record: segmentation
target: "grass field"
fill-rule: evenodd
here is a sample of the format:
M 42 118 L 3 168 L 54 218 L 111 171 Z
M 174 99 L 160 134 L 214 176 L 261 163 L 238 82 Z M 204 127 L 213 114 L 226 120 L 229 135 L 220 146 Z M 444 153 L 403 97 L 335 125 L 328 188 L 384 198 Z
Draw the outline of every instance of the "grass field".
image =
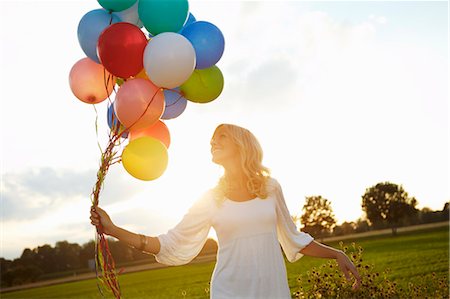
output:
M 449 256 L 449 226 L 429 230 L 401 233 L 396 236 L 380 236 L 345 241 L 345 245 L 354 242 L 364 249 L 363 257 L 365 262 L 374 265 L 374 269 L 381 272 L 389 268 L 388 278 L 395 281 L 405 290 L 410 282 L 420 286 L 435 273 L 436 278 L 444 278 L 448 288 Z M 206 298 L 210 295 L 204 290 L 209 288 L 208 282 L 214 267 L 214 262 L 197 264 L 159 269 L 121 275 L 119 279 L 124 298 Z M 96 280 L 81 281 L 45 287 L 31 289 L 1 294 L 1 298 L 101 298 L 96 285 Z M 304 257 L 295 263 L 287 263 L 289 284 L 292 291 L 296 291 L 298 276 L 306 277 L 306 272 L 327 262 L 327 260 Z M 327 244 L 339 248 L 338 242 Z

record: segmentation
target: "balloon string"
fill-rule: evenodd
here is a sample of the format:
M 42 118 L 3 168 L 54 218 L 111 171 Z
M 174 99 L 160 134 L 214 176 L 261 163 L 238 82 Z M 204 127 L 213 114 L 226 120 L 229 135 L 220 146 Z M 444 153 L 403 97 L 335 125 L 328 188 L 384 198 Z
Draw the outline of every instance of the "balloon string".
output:
M 97 287 L 102 297 L 104 297 L 104 293 L 102 289 L 110 290 L 116 298 L 121 298 L 120 287 L 115 269 L 115 264 L 103 231 L 103 227 L 101 225 L 96 228 L 95 249 L 95 271 L 97 279 Z M 104 151 L 101 150 L 98 134 L 98 112 L 94 104 L 94 109 L 96 113 L 96 125 L 97 143 L 101 151 L 101 161 L 99 169 L 97 172 L 97 179 L 92 191 L 91 196 L 92 207 L 97 207 L 99 202 L 99 198 L 101 190 L 104 184 L 104 181 L 110 166 L 117 161 L 117 150 L 115 150 L 116 146 L 120 145 L 120 135 L 112 135 L 110 130 L 108 145 Z M 108 98 L 111 103 L 111 101 L 108 90 L 108 86 L 114 77 L 111 75 L 106 76 L 106 71 L 104 68 L 104 77 L 105 89 L 108 95 Z
M 109 25 L 111 25 L 113 20 L 113 16 L 112 13 L 113 11 L 112 10 L 108 10 L 109 15 L 110 13 L 110 18 Z
M 116 298 L 120 298 L 120 288 L 115 269 L 115 264 L 103 231 L 103 227 L 101 225 L 97 227 L 97 232 L 95 252 L 96 262 L 96 269 L 97 285 L 102 296 L 104 295 L 100 287 L 99 280 L 104 286 L 106 285 L 112 292 Z M 107 173 L 117 153 L 114 149 L 116 145 L 116 142 L 120 135 L 110 139 L 107 147 L 101 156 L 101 164 L 97 174 L 97 180 L 95 184 L 91 195 L 92 205 L 94 207 L 98 206 L 100 192 L 104 182 Z
M 146 108 L 138 119 L 128 128 L 121 126 L 119 120 L 115 121 L 116 119 L 115 113 L 112 114 L 112 128 L 110 131 L 108 145 L 101 155 L 101 163 L 97 175 L 97 180 L 92 190 L 91 197 L 92 207 L 98 207 L 100 192 L 104 184 L 104 180 L 111 165 L 120 162 L 120 157 L 116 157 L 118 152 L 115 148 L 120 145 L 120 136 L 131 128 L 145 115 L 156 96 L 163 89 L 159 88 L 152 96 Z M 113 257 L 111 253 L 101 225 L 97 227 L 97 233 L 95 241 L 95 250 L 96 268 L 97 286 L 102 297 L 104 296 L 101 286 L 109 288 L 116 298 L 120 298 L 121 294 Z M 106 92 L 108 90 L 109 80 L 112 80 L 113 75 L 106 76 L 106 71 L 104 68 L 104 80 Z M 101 147 L 98 138 L 98 114 L 97 109 L 93 106 L 96 113 L 96 126 L 97 142 L 101 151 Z M 108 93 L 108 98 L 111 103 L 111 100 Z
M 93 106 L 95 113 L 96 117 L 95 118 L 95 129 L 97 140 L 97 145 L 101 153 L 102 151 L 102 149 L 99 141 L 98 130 L 98 113 L 95 105 L 93 104 L 91 105 Z

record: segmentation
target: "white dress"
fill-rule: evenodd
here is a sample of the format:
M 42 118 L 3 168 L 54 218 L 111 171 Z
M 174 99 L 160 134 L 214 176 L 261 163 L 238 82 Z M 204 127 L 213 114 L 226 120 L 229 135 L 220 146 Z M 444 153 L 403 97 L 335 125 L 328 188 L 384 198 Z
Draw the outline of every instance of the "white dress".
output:
M 210 228 L 214 228 L 217 234 L 219 247 L 217 255 L 217 262 L 212 276 L 210 297 L 215 299 L 224 298 L 291 298 L 285 265 L 281 250 L 280 243 L 287 258 L 291 263 L 303 256 L 299 251 L 314 239 L 308 234 L 298 231 L 292 220 L 285 203 L 281 188 L 276 180 L 270 179 L 268 186 L 269 196 L 265 199 L 256 198 L 248 201 L 238 202 L 227 199 L 221 203 L 217 203 L 215 190 L 210 190 L 193 205 L 178 225 L 164 234 L 158 236 L 161 246 L 160 252 L 155 256 L 158 262 L 169 265 L 181 265 L 187 263 L 197 256 L 206 241 Z

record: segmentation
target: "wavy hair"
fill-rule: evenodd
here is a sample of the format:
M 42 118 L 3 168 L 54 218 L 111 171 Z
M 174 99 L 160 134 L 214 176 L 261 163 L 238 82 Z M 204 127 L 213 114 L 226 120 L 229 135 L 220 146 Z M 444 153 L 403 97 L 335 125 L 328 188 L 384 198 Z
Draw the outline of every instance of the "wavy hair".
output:
M 263 153 L 260 143 L 254 135 L 247 129 L 231 124 L 220 124 L 215 130 L 213 137 L 219 128 L 221 128 L 226 132 L 238 149 L 240 164 L 247 182 L 247 189 L 249 193 L 263 199 L 267 198 L 267 182 L 270 175 L 270 170 L 266 167 L 262 165 Z M 220 201 L 225 199 L 225 194 L 229 187 L 228 181 L 225 175 L 220 178 L 216 188 L 220 195 Z

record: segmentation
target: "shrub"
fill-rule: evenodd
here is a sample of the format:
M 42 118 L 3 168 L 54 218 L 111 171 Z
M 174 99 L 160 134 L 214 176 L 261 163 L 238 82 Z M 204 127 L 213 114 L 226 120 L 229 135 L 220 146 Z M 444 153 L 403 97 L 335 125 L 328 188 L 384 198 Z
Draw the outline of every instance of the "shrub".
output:
M 340 242 L 341 249 L 348 255 L 357 268 L 362 280 L 361 287 L 357 290 L 352 289 L 353 282 L 348 282 L 340 270 L 336 261 L 330 261 L 322 265 L 319 269 L 315 268 L 307 272 L 307 276 L 306 281 L 303 281 L 300 276 L 297 280 L 298 284 L 297 291 L 293 293 L 293 298 L 315 299 L 320 298 L 407 298 L 449 298 L 448 282 L 443 279 L 437 279 L 435 273 L 425 276 L 422 280 L 421 285 L 408 284 L 408 288 L 405 290 L 398 286 L 396 282 L 389 279 L 388 275 L 391 269 L 387 269 L 380 273 L 374 270 L 374 265 L 366 263 L 363 259 L 363 248 L 353 243 L 350 250 Z

